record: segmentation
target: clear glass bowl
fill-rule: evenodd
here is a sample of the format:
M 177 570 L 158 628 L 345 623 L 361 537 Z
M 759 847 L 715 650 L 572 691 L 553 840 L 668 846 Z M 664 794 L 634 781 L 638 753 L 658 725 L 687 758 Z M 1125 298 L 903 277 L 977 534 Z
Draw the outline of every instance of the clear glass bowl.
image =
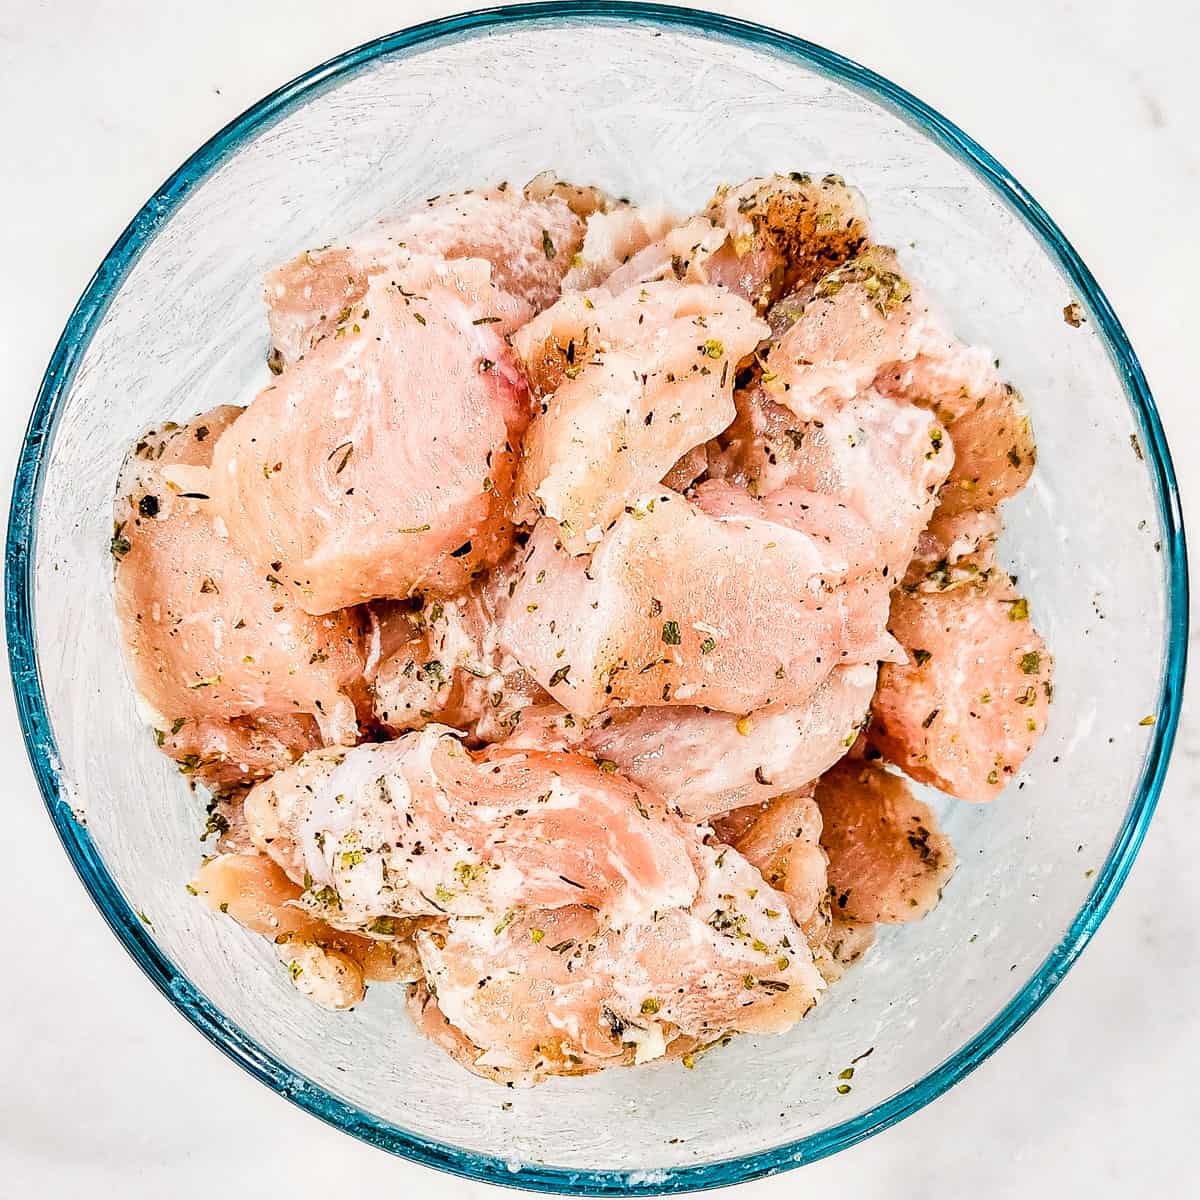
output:
M 1055 986 L 1107 911 L 1134 858 L 1159 792 L 1177 719 L 1186 644 L 1186 575 L 1180 511 L 1167 447 L 1139 365 L 1104 295 L 1049 217 L 997 162 L 953 125 L 883 78 L 816 46 L 732 19 L 648 5 L 567 3 L 456 17 L 385 38 L 332 60 L 266 98 L 203 146 L 148 202 L 106 258 L 69 321 L 38 396 L 16 479 L 7 552 L 7 620 L 12 672 L 29 751 L 52 819 L 86 887 L 133 958 L 191 1022 L 238 1063 L 304 1109 L 373 1144 L 455 1173 L 538 1189 L 621 1195 L 688 1190 L 751 1178 L 831 1154 L 929 1102 L 1004 1042 Z M 867 193 L 878 239 L 893 242 L 968 337 L 991 344 L 1032 405 L 1042 456 L 1033 484 L 1007 508 L 1006 555 L 1059 662 L 1051 727 L 1015 785 L 991 806 L 938 803 L 962 861 L 940 907 L 923 923 L 884 931 L 875 950 L 800 1027 L 782 1038 L 740 1038 L 690 1071 L 670 1063 L 508 1092 L 466 1074 L 409 1028 L 400 991 L 377 985 L 356 1012 L 333 1015 L 312 1007 L 292 989 L 267 943 L 210 914 L 183 889 L 199 858 L 203 806 L 160 754 L 139 719 L 122 664 L 111 604 L 110 498 L 128 441 L 148 424 L 249 397 L 266 381 L 267 336 L 259 289 L 263 270 L 392 206 L 501 177 L 520 182 L 546 168 L 632 196 L 698 204 L 716 182 L 772 170 L 840 171 Z M 846 1095 L 837 1093 L 838 1072 L 869 1048 Z M 1062 318 L 1072 300 L 1087 314 L 1077 329 Z

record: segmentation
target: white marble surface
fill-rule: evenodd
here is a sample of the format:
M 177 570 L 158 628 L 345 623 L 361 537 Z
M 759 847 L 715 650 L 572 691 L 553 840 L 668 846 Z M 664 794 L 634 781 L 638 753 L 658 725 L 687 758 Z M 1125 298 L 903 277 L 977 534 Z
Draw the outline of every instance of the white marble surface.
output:
M 487 1190 L 388 1158 L 304 1116 L 232 1066 L 170 1010 L 115 943 L 74 878 L 50 830 L 22 751 L 8 688 L 0 692 L 0 775 L 5 806 L 0 908 L 10 941 L 0 973 L 0 1197 L 252 1197 L 320 1194 L 337 1189 L 428 1197 L 482 1196 Z M 1043 201 L 1099 276 L 1140 351 L 1172 441 L 1186 497 L 1200 488 L 1200 417 L 1193 364 L 1200 244 L 1194 231 L 1200 208 L 1200 96 L 1194 60 L 1200 21 L 1187 1 L 1014 0 L 993 6 L 949 0 L 810 5 L 709 0 L 713 8 L 775 24 L 842 51 L 906 85 L 978 137 Z M 1200 1034 L 1200 900 L 1195 805 L 1200 769 L 1200 717 L 1187 716 L 1160 811 L 1122 897 L 1080 963 L 1030 1024 L 967 1081 L 912 1119 L 829 1162 L 739 1190 L 755 1200 L 799 1194 L 900 1198 L 934 1194 L 992 1197 L 1194 1195 Z M 317 61 L 378 34 L 463 7 L 443 0 L 292 0 L 154 0 L 0 0 L 0 442 L 4 494 L 37 383 L 64 319 L 93 269 L 141 200 L 201 141 L 269 89 Z

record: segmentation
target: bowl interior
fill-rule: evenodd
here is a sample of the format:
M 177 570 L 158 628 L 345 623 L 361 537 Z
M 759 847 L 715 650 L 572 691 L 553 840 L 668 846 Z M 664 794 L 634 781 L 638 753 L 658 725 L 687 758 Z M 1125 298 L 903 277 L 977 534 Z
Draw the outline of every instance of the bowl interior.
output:
M 1079 294 L 1036 236 L 973 170 L 896 112 L 799 59 L 710 28 L 594 16 L 585 20 L 510 22 L 369 55 L 240 130 L 210 172 L 188 179 L 184 201 L 146 210 L 135 236 L 152 235 L 79 352 L 43 462 L 32 565 L 37 660 L 50 726 L 36 748 L 65 805 L 86 820 L 86 834 L 72 834 L 89 873 L 111 916 L 169 979 L 188 1015 L 287 1094 L 371 1140 L 509 1183 L 644 1190 L 719 1181 L 813 1157 L 933 1095 L 951 1076 L 927 1078 L 942 1062 L 982 1053 L 1013 1024 L 992 1024 L 1019 992 L 1026 1010 L 1057 979 L 1058 965 L 1038 970 L 1071 929 L 1077 943 L 1102 911 L 1095 872 L 1112 884 L 1135 829 L 1130 806 L 1162 731 L 1139 722 L 1159 710 L 1170 624 L 1163 550 L 1168 538 L 1141 416 L 1135 416 L 1088 296 Z M 250 397 L 268 380 L 260 278 L 267 268 L 386 211 L 447 191 L 506 178 L 518 183 L 546 168 L 639 199 L 666 198 L 685 208 L 702 203 L 716 182 L 774 170 L 838 171 L 867 193 L 874 230 L 942 302 L 962 336 L 988 344 L 1031 404 L 1041 455 L 1032 485 L 1007 507 L 1003 557 L 1029 594 L 1033 616 L 1057 657 L 1056 697 L 1049 731 L 1005 796 L 986 808 L 934 799 L 962 859 L 942 905 L 921 924 L 884 931 L 875 950 L 788 1036 L 737 1040 L 688 1070 L 671 1063 L 509 1092 L 469 1076 L 410 1029 L 400 989 L 376 986 L 355 1012 L 333 1015 L 312 1007 L 292 989 L 266 943 L 209 914 L 183 887 L 198 865 L 204 804 L 158 753 L 134 706 L 112 613 L 109 542 L 113 483 L 126 446 L 147 425 Z M 759 1155 L 725 1174 L 681 1175 L 676 1171 Z M 1064 304 L 1081 300 L 1090 319 L 1077 329 L 1063 321 Z M 838 1073 L 866 1050 L 848 1094 L 837 1093 Z M 26 712 L 37 683 L 24 679 Z M 1149 813 L 1143 786 L 1136 819 Z

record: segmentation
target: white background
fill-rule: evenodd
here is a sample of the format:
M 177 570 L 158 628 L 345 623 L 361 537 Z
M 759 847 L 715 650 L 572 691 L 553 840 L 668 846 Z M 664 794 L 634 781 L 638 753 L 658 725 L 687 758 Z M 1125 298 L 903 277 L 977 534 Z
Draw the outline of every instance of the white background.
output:
M 8 949 L 0 951 L 0 1196 L 152 1198 L 317 1196 L 332 1193 L 465 1198 L 497 1193 L 391 1159 L 303 1115 L 234 1067 L 177 1016 L 124 955 L 77 884 L 51 831 L 25 760 L 8 689 L 0 690 L 0 912 Z M 708 1 L 711 7 L 785 28 L 847 54 L 908 87 L 978 138 L 1047 206 L 1100 279 L 1138 348 L 1163 415 L 1187 497 L 1199 485 L 1196 318 L 1200 310 L 1200 94 L 1195 57 L 1200 24 L 1190 0 L 1111 4 L 1056 0 L 758 3 Z M 1186 718 L 1160 811 L 1122 897 L 1080 963 L 1030 1024 L 968 1080 L 918 1115 L 836 1159 L 739 1190 L 743 1200 L 812 1195 L 857 1198 L 1194 1196 L 1199 1193 L 1195 1140 L 1200 1126 L 1200 969 L 1197 783 L 1200 718 Z M 0 470 L 3 498 L 39 378 L 70 308 L 110 244 L 150 192 L 203 140 L 267 91 L 310 66 L 374 36 L 466 6 L 432 0 L 0 0 Z

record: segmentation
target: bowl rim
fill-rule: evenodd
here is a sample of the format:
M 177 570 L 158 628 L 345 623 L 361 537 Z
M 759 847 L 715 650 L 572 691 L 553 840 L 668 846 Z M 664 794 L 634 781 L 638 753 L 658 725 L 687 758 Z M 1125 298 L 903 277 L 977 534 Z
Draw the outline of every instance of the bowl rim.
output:
M 47 366 L 25 436 L 15 474 L 7 537 L 5 615 L 11 677 L 27 752 L 52 822 L 84 887 L 131 957 L 181 1014 L 233 1061 L 302 1109 L 359 1139 L 408 1159 L 467 1178 L 539 1191 L 596 1196 L 654 1195 L 711 1188 L 747 1181 L 826 1157 L 894 1124 L 935 1099 L 985 1060 L 1031 1017 L 1073 964 L 1112 905 L 1136 857 L 1161 791 L 1180 713 L 1187 652 L 1188 583 L 1184 529 L 1178 486 L 1164 432 L 1141 366 L 1111 305 L 1088 268 L 1043 208 L 1005 168 L 962 130 L 904 89 L 844 56 L 797 37 L 751 22 L 702 10 L 615 0 L 553 0 L 451 15 L 372 40 L 320 64 L 270 93 L 224 127 L 182 164 L 147 201 L 109 251 L 74 308 Z M 1089 893 L 1067 931 L 1028 981 L 984 1029 L 917 1081 L 856 1117 L 772 1149 L 702 1165 L 643 1170 L 577 1170 L 526 1164 L 513 1171 L 505 1160 L 416 1135 L 335 1097 L 268 1053 L 198 992 L 157 946 L 150 929 L 123 898 L 59 780 L 61 765 L 41 683 L 36 650 L 33 596 L 36 520 L 58 417 L 90 340 L 133 264 L 191 191 L 237 149 L 277 119 L 376 60 L 507 27 L 592 19 L 632 23 L 710 35 L 789 60 L 851 89 L 914 126 L 971 171 L 1027 226 L 1078 291 L 1123 385 L 1151 476 L 1162 537 L 1166 591 L 1166 649 L 1155 725 L 1126 816 Z

